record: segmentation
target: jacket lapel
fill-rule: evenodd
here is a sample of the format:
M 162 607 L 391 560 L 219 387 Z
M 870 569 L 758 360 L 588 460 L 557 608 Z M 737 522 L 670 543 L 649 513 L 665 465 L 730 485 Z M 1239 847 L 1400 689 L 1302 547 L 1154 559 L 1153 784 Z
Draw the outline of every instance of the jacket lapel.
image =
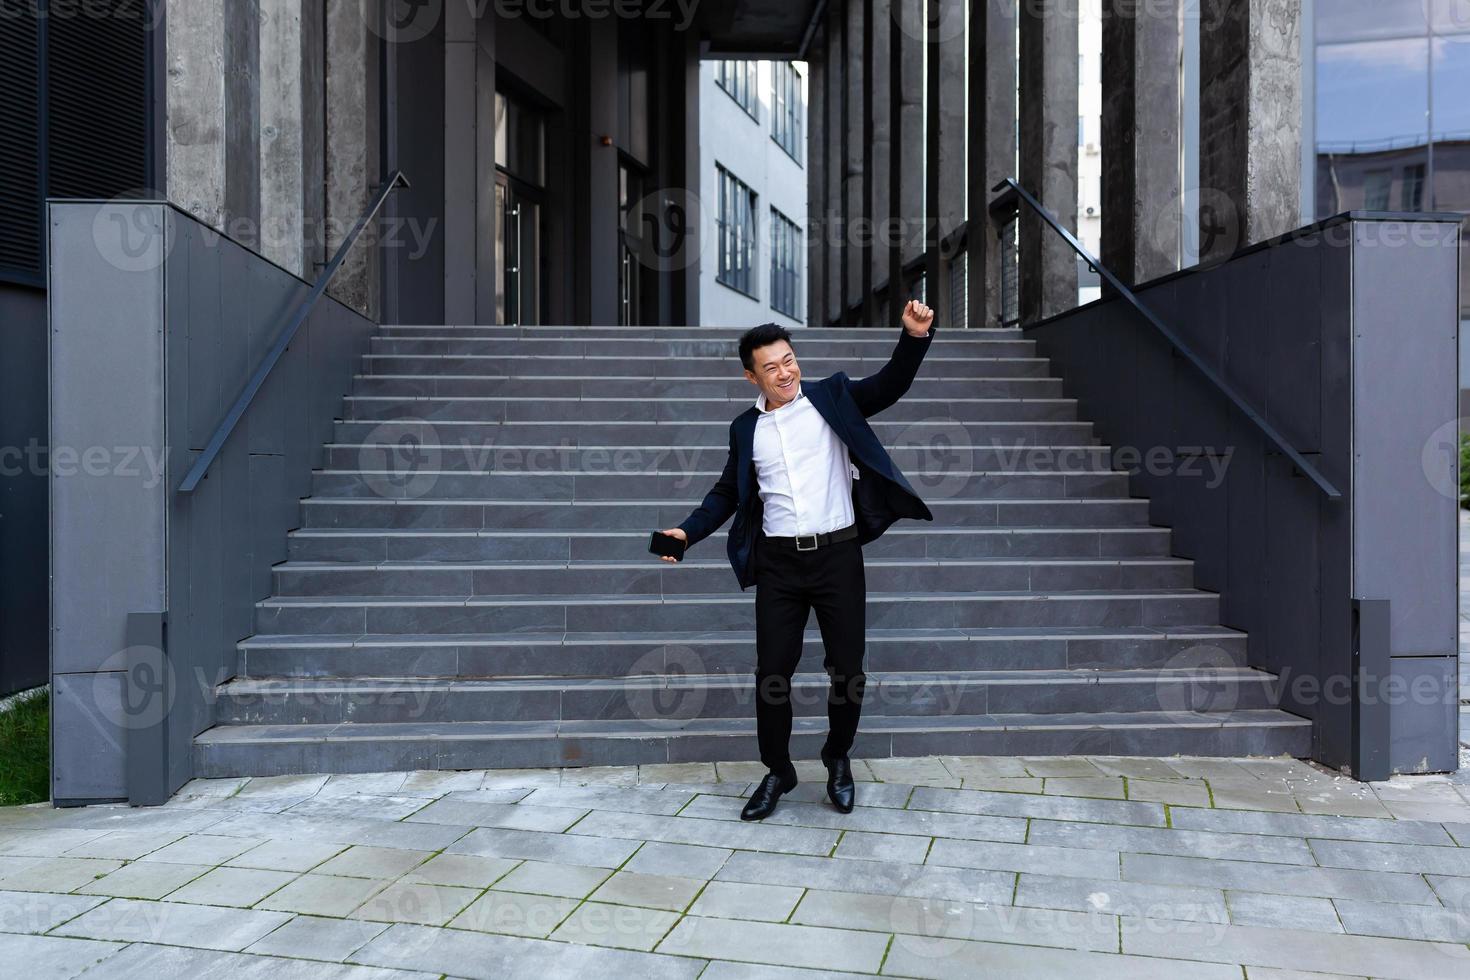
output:
M 737 443 L 737 463 L 744 463 L 738 466 L 737 488 L 739 501 L 743 503 L 755 490 L 750 480 L 754 472 L 753 449 L 753 437 L 759 410 L 753 406 L 739 416 L 735 422 L 735 432 Z

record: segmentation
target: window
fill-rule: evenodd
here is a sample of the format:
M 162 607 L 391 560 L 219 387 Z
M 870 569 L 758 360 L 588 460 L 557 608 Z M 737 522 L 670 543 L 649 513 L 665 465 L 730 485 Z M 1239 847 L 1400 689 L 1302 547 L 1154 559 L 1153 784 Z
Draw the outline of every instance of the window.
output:
M 1365 210 L 1383 211 L 1388 209 L 1392 180 L 1392 171 L 1385 169 L 1369 170 L 1365 173 L 1364 192 L 1364 206 Z
M 771 61 L 773 101 L 772 137 L 796 162 L 801 163 L 802 119 L 802 90 L 801 75 L 792 63 L 783 61 Z
M 771 308 L 798 321 L 802 319 L 800 311 L 801 271 L 799 260 L 801 253 L 801 232 L 797 225 L 776 209 L 771 207 L 771 277 L 770 286 Z
M 1401 210 L 1409 212 L 1422 210 L 1423 192 L 1426 170 L 1426 165 L 1421 163 L 1405 167 L 1403 173 L 1403 181 L 1401 187 Z
M 756 195 L 750 188 L 717 164 L 718 184 L 718 264 L 717 281 L 752 296 L 756 288 L 754 269 L 755 219 Z
M 715 63 L 715 76 L 717 84 L 727 92 L 753 118 L 758 118 L 757 62 L 745 60 L 722 60 Z

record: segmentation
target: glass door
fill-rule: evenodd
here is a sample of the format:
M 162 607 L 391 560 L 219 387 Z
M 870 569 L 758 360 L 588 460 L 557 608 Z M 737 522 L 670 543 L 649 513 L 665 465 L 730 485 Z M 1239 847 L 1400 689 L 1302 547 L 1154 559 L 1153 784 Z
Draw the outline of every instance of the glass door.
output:
M 641 320 L 641 288 L 644 244 L 641 209 L 643 202 L 642 179 L 641 172 L 633 168 L 626 162 L 621 162 L 619 168 L 619 219 L 618 282 L 619 324 L 624 326 L 637 325 Z
M 510 325 L 540 325 L 541 194 L 501 174 L 496 185 L 497 220 L 495 246 L 497 266 L 500 270 L 496 302 L 498 323 Z
M 498 92 L 496 98 L 495 255 L 498 278 L 496 285 L 496 315 L 498 325 L 537 325 L 541 323 L 542 209 L 545 202 L 544 181 L 544 124 L 540 113 L 514 98 Z

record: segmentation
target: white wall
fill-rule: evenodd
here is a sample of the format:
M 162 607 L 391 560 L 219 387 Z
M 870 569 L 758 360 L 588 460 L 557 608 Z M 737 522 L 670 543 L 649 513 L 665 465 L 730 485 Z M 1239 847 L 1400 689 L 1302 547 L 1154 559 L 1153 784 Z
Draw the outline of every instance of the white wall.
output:
M 772 137 L 771 119 L 774 108 L 770 62 L 761 62 L 757 73 L 758 121 L 715 82 L 715 61 L 705 59 L 700 68 L 700 137 L 702 218 L 705 222 L 700 288 L 701 326 L 746 327 L 773 321 L 789 327 L 805 326 L 807 273 L 804 248 L 799 248 L 801 275 L 797 301 L 801 320 L 795 320 L 771 308 L 770 258 L 771 206 L 796 223 L 804 237 L 808 227 L 806 134 L 809 123 L 806 65 L 797 62 L 802 77 L 803 131 L 799 144 L 801 163 L 796 162 Z M 756 299 L 717 281 L 718 237 L 716 230 L 718 199 L 717 164 L 751 187 L 756 195 Z

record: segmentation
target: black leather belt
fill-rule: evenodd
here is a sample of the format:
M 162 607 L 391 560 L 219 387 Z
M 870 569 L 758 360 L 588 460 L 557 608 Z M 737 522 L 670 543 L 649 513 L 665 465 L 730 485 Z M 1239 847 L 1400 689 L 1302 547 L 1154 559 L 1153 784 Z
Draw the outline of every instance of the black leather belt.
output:
M 769 536 L 761 532 L 761 540 L 793 548 L 799 551 L 810 551 L 826 545 L 838 543 L 858 537 L 858 531 L 855 524 L 843 528 L 818 534 L 790 536 Z

